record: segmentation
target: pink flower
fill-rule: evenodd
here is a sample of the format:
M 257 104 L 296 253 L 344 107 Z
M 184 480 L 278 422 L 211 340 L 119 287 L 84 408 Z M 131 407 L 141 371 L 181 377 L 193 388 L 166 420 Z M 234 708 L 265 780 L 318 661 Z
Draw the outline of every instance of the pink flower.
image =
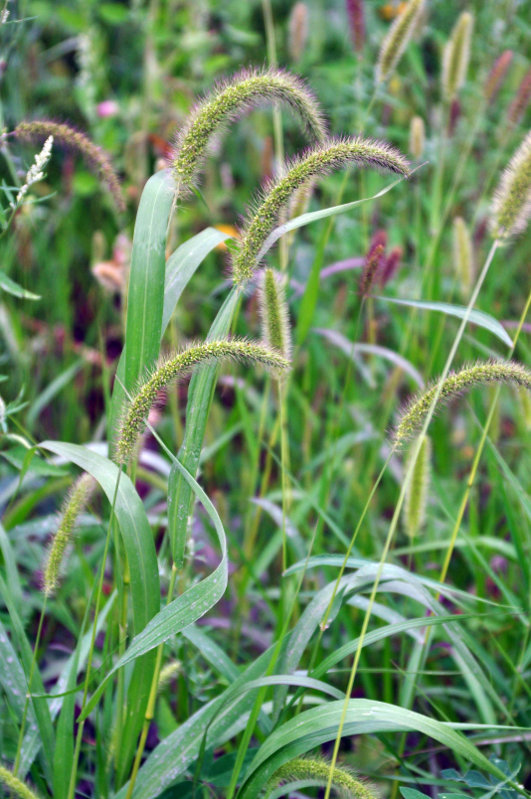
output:
M 97 113 L 100 118 L 108 118 L 116 115 L 119 110 L 119 106 L 117 102 L 113 100 L 105 100 L 97 105 Z

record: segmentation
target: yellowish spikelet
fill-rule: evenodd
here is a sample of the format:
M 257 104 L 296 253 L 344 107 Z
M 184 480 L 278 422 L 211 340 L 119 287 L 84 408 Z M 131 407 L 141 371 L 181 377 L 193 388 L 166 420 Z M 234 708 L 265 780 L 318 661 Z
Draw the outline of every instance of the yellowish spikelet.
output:
M 414 116 L 411 121 L 410 126 L 409 149 L 412 156 L 416 161 L 420 160 L 423 154 L 425 145 L 425 127 L 423 119 L 419 116 Z
M 503 173 L 499 184 L 494 194 L 491 212 L 491 231 L 495 237 L 504 240 L 525 230 L 531 210 L 531 133 L 528 133 Z
M 407 46 L 413 35 L 424 5 L 424 0 L 411 0 L 394 21 L 383 41 L 380 51 L 376 69 L 376 81 L 380 83 L 388 79 L 396 67 Z
M 325 786 L 328 782 L 330 771 L 330 764 L 323 759 L 309 758 L 297 758 L 279 767 L 267 786 L 269 790 L 283 782 L 310 779 Z M 368 784 L 356 778 L 349 769 L 343 766 L 336 766 L 333 770 L 332 786 L 336 794 L 344 799 L 376 799 L 376 795 Z
M 457 279 L 458 279 L 460 292 L 463 298 L 468 298 L 474 277 L 474 257 L 472 240 L 469 232 L 464 220 L 460 217 L 455 217 L 453 225 L 453 243 L 454 267 Z
M 453 101 L 466 79 L 470 57 L 470 46 L 474 21 L 473 14 L 465 11 L 459 17 L 444 48 L 442 71 L 442 86 L 444 99 L 448 102 Z
M 431 469 L 431 441 L 429 437 L 424 436 L 415 462 L 410 480 L 407 487 L 403 512 L 403 521 L 405 532 L 409 537 L 414 538 L 424 525 L 429 489 Z M 406 472 L 411 465 L 412 457 L 416 449 L 416 441 L 411 444 L 404 468 Z
M 288 307 L 286 302 L 283 276 L 269 268 L 264 270 L 259 293 L 260 312 L 262 324 L 262 338 L 272 348 L 280 352 L 288 361 L 291 356 L 291 337 Z

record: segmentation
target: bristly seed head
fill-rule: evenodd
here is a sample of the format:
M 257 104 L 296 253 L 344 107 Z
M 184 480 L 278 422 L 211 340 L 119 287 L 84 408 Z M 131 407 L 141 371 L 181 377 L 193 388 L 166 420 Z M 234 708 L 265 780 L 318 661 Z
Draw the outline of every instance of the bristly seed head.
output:
M 196 182 L 199 171 L 206 156 L 208 146 L 213 135 L 217 133 L 229 122 L 239 117 L 247 110 L 268 102 L 283 102 L 298 115 L 310 136 L 315 139 L 322 140 L 326 132 L 320 109 L 314 97 L 299 78 L 287 72 L 275 69 L 269 69 L 264 71 L 244 71 L 220 86 L 193 110 L 185 124 L 178 134 L 174 146 L 171 163 L 178 194 L 186 193 Z
M 73 485 L 63 505 L 58 528 L 50 546 L 44 572 L 43 586 L 45 595 L 50 596 L 56 591 L 59 581 L 62 562 L 66 549 L 72 538 L 73 531 L 78 517 L 85 508 L 96 485 L 94 478 L 89 474 L 82 474 Z
M 376 82 L 380 83 L 386 81 L 395 69 L 407 46 L 412 37 L 424 6 L 424 0 L 410 0 L 407 6 L 395 19 L 382 43 L 376 68 Z
M 242 360 L 276 370 L 288 369 L 289 361 L 281 354 L 264 344 L 239 339 L 229 340 L 208 341 L 190 346 L 186 349 L 159 362 L 152 375 L 141 384 L 126 410 L 117 444 L 117 458 L 119 463 L 127 463 L 133 454 L 138 438 L 144 425 L 144 421 L 160 393 L 171 381 L 188 373 L 196 366 L 224 359 Z
M 485 99 L 489 102 L 494 102 L 510 67 L 514 54 L 512 50 L 505 50 L 495 61 L 487 77 L 484 88 Z
M 455 271 L 459 284 L 460 293 L 464 298 L 468 298 L 474 276 L 474 257 L 472 240 L 469 232 L 464 220 L 460 217 L 455 217 L 453 225 L 453 244 L 454 266 Z
M 409 537 L 413 538 L 423 526 L 425 519 L 431 471 L 431 439 L 425 435 L 422 440 L 406 491 L 403 513 L 403 520 L 405 532 Z M 411 466 L 411 460 L 416 451 L 416 442 L 412 442 L 405 465 L 406 474 Z
M 437 404 L 441 405 L 475 386 L 493 383 L 511 383 L 531 391 L 531 371 L 520 364 L 515 362 L 479 362 L 456 373 L 449 374 L 442 384 Z M 394 446 L 398 447 L 413 436 L 421 427 L 428 413 L 437 394 L 439 383 L 435 383 L 421 394 L 412 399 L 401 413 L 399 422 L 394 433 Z
M 503 173 L 499 184 L 494 194 L 491 212 L 491 231 L 496 238 L 505 240 L 524 231 L 531 211 L 531 133 L 528 133 Z
M 514 98 L 507 112 L 508 121 L 513 125 L 519 122 L 524 113 L 527 109 L 531 96 L 531 66 L 524 76 L 521 82 Z
M 311 779 L 324 786 L 328 783 L 331 766 L 325 759 L 305 758 L 296 758 L 280 766 L 274 774 L 267 786 L 269 790 L 284 782 L 307 779 Z M 345 799 L 376 799 L 376 795 L 367 783 L 356 778 L 349 768 L 335 765 L 332 772 L 332 784 L 335 792 Z
M 263 340 L 272 348 L 282 354 L 285 359 L 289 361 L 291 357 L 291 338 L 289 316 L 282 276 L 271 269 L 266 269 L 263 273 L 259 291 L 259 300 Z
M 9 770 L 0 764 L 0 785 L 4 785 L 8 790 L 10 796 L 18 797 L 18 799 L 39 799 L 38 795 L 32 791 L 29 787 Z
M 451 102 L 465 82 L 470 58 L 470 46 L 474 20 L 473 14 L 464 11 L 458 19 L 445 46 L 443 54 L 442 79 L 443 96 L 447 102 Z
M 410 125 L 409 150 L 413 158 L 418 161 L 423 155 L 425 144 L 425 127 L 423 119 L 419 116 L 414 116 L 411 121 Z
M 18 138 L 27 141 L 41 141 L 52 135 L 55 142 L 70 150 L 74 150 L 83 156 L 108 188 L 118 211 L 122 212 L 126 209 L 119 180 L 107 154 L 84 134 L 64 123 L 58 123 L 47 120 L 38 120 L 31 122 L 24 122 L 18 125 L 13 134 Z
M 242 286 L 252 275 L 258 266 L 260 250 L 266 239 L 273 229 L 280 213 L 286 206 L 295 192 L 311 183 L 314 178 L 326 175 L 335 170 L 352 163 L 362 167 L 371 167 L 393 172 L 407 177 L 410 172 L 408 162 L 399 151 L 381 142 L 356 137 L 351 139 L 330 140 L 321 146 L 312 149 L 289 163 L 282 176 L 267 185 L 263 196 L 263 200 L 245 226 L 238 251 L 233 258 L 233 279 L 238 286 Z

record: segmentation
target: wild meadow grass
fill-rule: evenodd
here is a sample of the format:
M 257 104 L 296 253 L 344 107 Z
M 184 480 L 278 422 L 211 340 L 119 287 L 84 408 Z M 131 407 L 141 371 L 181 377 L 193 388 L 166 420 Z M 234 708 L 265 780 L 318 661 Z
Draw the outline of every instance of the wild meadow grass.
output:
M 50 5 L 28 0 L 0 8 L 1 80 L 0 359 L 0 796 L 64 799 L 345 797 L 421 799 L 426 796 L 516 799 L 530 795 L 531 514 L 528 448 L 531 419 L 527 226 L 531 200 L 530 78 L 524 10 L 519 3 L 354 2 L 240 3 L 79 3 Z

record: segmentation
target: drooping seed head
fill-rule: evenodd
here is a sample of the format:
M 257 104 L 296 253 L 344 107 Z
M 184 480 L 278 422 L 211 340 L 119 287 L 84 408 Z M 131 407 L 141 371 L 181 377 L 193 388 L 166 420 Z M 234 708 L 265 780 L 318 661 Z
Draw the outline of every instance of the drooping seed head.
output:
M 531 371 L 520 364 L 515 362 L 479 362 L 458 372 L 449 374 L 440 387 L 436 410 L 447 402 L 476 386 L 488 385 L 494 383 L 509 383 L 531 390 Z M 439 389 L 439 383 L 436 382 L 423 393 L 412 399 L 401 413 L 399 422 L 394 433 L 394 447 L 400 446 L 414 435 L 422 426 L 426 417 L 430 410 Z
M 513 58 L 514 54 L 512 50 L 505 50 L 495 61 L 486 79 L 484 89 L 485 99 L 490 103 L 494 101 L 505 79 Z
M 291 336 L 288 307 L 286 302 L 283 276 L 270 269 L 265 269 L 263 274 L 259 291 L 259 301 L 263 340 L 272 348 L 282 354 L 285 359 L 289 361 L 291 356 Z
M 265 344 L 239 339 L 228 340 L 208 341 L 193 345 L 167 358 L 161 360 L 149 378 L 141 384 L 126 410 L 122 423 L 117 445 L 117 458 L 119 463 L 127 463 L 131 458 L 148 413 L 159 395 L 170 382 L 189 373 L 194 367 L 211 362 L 226 359 L 241 360 L 271 369 L 280 370 L 289 368 L 289 361 L 282 355 Z
M 118 211 L 122 213 L 125 209 L 125 204 L 118 177 L 112 166 L 110 159 L 103 149 L 94 144 L 87 136 L 74 128 L 64 123 L 58 123 L 47 120 L 40 120 L 31 122 L 23 122 L 16 127 L 14 133 L 17 138 L 27 141 L 42 141 L 53 135 L 55 143 L 61 145 L 66 149 L 77 152 L 86 159 L 87 163 L 97 174 L 108 190 Z
M 290 55 L 294 62 L 300 61 L 305 48 L 308 36 L 308 5 L 300 0 L 293 7 L 290 15 L 289 24 L 289 49 Z
M 531 211 L 531 133 L 528 133 L 524 140 L 515 153 L 508 166 L 503 173 L 499 184 L 494 194 L 491 211 L 491 231 L 496 238 L 505 240 L 524 231 Z
M 425 143 L 425 127 L 423 119 L 419 116 L 414 116 L 411 121 L 410 125 L 409 146 L 409 150 L 413 158 L 418 161 L 421 158 L 424 151 Z
M 513 100 L 508 110 L 507 114 L 509 122 L 513 125 L 518 123 L 527 109 L 531 96 L 531 67 L 524 76 Z
M 260 262 L 262 246 L 274 227 L 280 213 L 286 206 L 295 192 L 310 184 L 315 178 L 326 175 L 349 164 L 386 170 L 405 176 L 409 175 L 409 166 L 407 160 L 395 149 L 383 143 L 358 137 L 350 139 L 331 140 L 321 146 L 310 150 L 290 163 L 282 176 L 267 185 L 262 201 L 245 225 L 237 254 L 233 258 L 233 280 L 240 287 L 250 278 Z
M 474 276 L 474 259 L 472 239 L 464 220 L 460 217 L 455 217 L 453 225 L 453 244 L 454 266 L 455 271 L 459 284 L 460 291 L 464 298 L 469 296 L 470 290 Z
M 242 115 L 245 111 L 265 103 L 282 102 L 298 115 L 310 136 L 321 141 L 325 135 L 325 127 L 320 110 L 313 96 L 300 79 L 290 73 L 275 69 L 269 69 L 264 71 L 245 71 L 237 75 L 230 81 L 219 85 L 216 90 L 195 108 L 178 134 L 174 145 L 171 162 L 178 193 L 184 194 L 195 184 L 212 138 L 216 134 L 231 121 Z
M 443 96 L 447 102 L 451 102 L 465 82 L 470 58 L 470 47 L 474 18 L 470 12 L 463 12 L 458 19 L 445 46 L 443 54 L 442 79 Z
M 323 759 L 311 758 L 296 758 L 282 765 L 275 773 L 268 784 L 268 789 L 271 790 L 280 783 L 308 779 L 310 779 L 326 787 L 330 774 L 330 764 Z M 349 768 L 343 766 L 335 766 L 332 771 L 332 785 L 336 793 L 344 799 L 376 799 L 376 795 L 367 783 L 356 778 Z
M 420 446 L 406 491 L 403 513 L 403 523 L 406 534 L 411 538 L 415 537 L 424 524 L 428 497 L 431 471 L 431 441 L 429 437 L 424 436 Z M 416 442 L 412 442 L 404 467 L 407 472 L 411 466 L 412 458 L 416 451 Z
M 94 478 L 88 474 L 83 474 L 73 485 L 65 500 L 60 514 L 60 518 L 57 530 L 50 546 L 44 570 L 43 587 L 46 596 L 51 596 L 56 590 L 58 586 L 61 572 L 61 568 L 66 548 L 71 541 L 76 522 L 79 516 L 83 511 L 89 501 L 96 484 Z
M 411 0 L 408 4 L 396 18 L 390 28 L 382 43 L 376 68 L 376 81 L 380 83 L 386 81 L 395 69 L 412 37 L 424 6 L 424 0 Z

